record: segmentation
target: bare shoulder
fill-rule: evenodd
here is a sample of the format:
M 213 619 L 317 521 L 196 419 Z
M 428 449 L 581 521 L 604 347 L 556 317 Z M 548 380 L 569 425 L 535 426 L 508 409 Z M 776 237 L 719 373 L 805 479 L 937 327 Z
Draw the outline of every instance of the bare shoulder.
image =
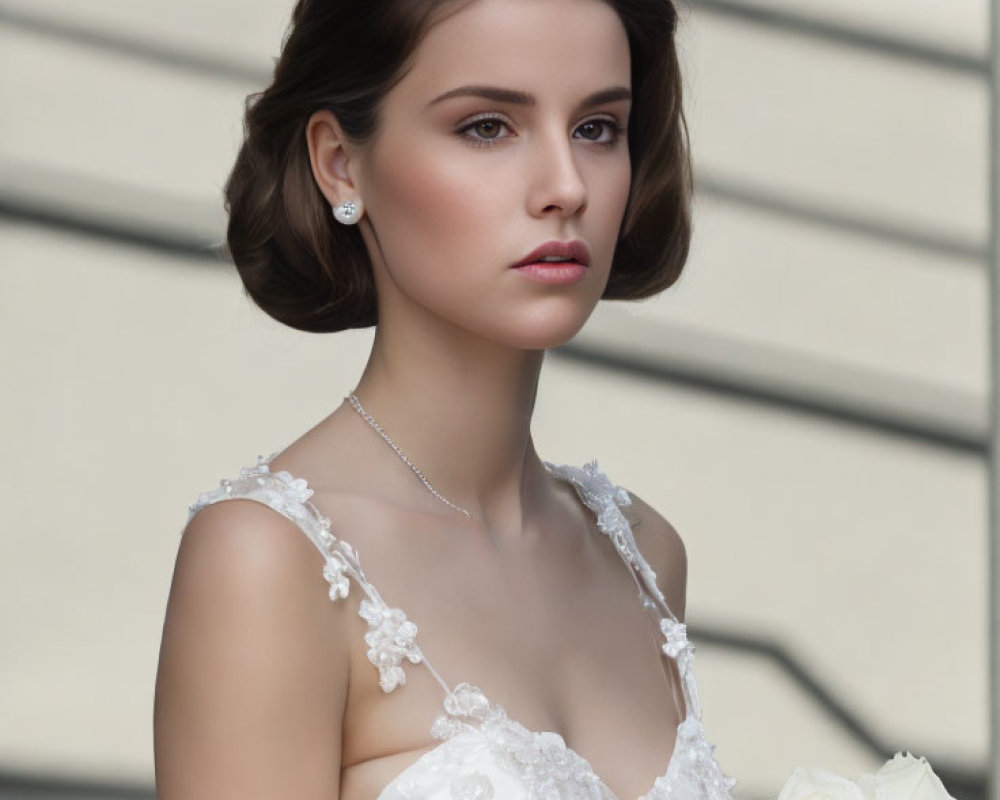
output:
M 339 779 L 340 727 L 348 686 L 347 621 L 340 604 L 331 603 L 327 597 L 320 553 L 296 525 L 270 508 L 253 500 L 231 499 L 203 508 L 188 522 L 179 547 L 163 630 L 154 707 L 154 742 L 158 796 L 162 798 L 336 797 Z
M 657 583 L 667 600 L 668 604 L 678 618 L 684 620 L 686 602 L 687 562 L 686 551 L 682 538 L 672 524 L 655 509 L 636 494 L 628 492 L 632 502 L 625 512 L 630 521 L 637 544 L 641 552 L 657 575 Z
M 262 503 L 251 499 L 237 498 L 219 502 L 203 507 L 191 518 L 182 534 L 175 571 L 175 580 L 197 576 L 205 570 L 219 580 L 230 581 L 237 585 L 246 581 L 276 581 L 306 567 L 314 572 L 322 557 L 295 523 Z

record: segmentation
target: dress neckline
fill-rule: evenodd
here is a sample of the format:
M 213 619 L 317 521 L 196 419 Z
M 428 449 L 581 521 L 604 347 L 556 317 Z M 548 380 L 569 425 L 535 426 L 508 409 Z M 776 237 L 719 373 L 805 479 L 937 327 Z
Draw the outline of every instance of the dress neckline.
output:
M 676 726 L 675 742 L 664 771 L 638 800 L 652 800 L 661 796 L 678 759 L 679 750 L 689 748 L 698 751 L 711 746 L 704 741 L 697 696 L 692 691 L 691 658 L 694 648 L 686 639 L 686 626 L 676 620 L 655 583 L 655 574 L 639 553 L 630 524 L 619 506 L 632 503 L 623 487 L 614 485 L 593 460 L 582 467 L 555 464 L 545 461 L 544 465 L 551 475 L 573 486 L 582 503 L 594 514 L 599 530 L 610 537 L 626 565 L 632 567 L 641 596 L 652 587 L 667 615 L 661 618 L 661 628 L 668 643 L 660 649 L 678 665 L 685 704 L 685 715 Z M 450 717 L 449 702 L 461 691 L 476 693 L 490 716 L 491 724 L 503 724 L 508 732 L 541 747 L 540 752 L 555 760 L 551 764 L 558 767 L 560 758 L 575 763 L 588 782 L 599 785 L 607 800 L 623 800 L 595 770 L 589 760 L 567 745 L 563 736 L 556 731 L 535 731 L 508 716 L 502 706 L 491 702 L 479 688 L 464 682 L 451 687 L 436 673 L 414 640 L 412 662 L 423 661 L 446 690 L 444 701 L 445 715 L 439 716 L 430 731 L 444 731 L 442 720 Z M 242 470 L 244 475 L 268 473 L 282 482 L 296 501 L 321 523 L 329 539 L 344 547 L 357 559 L 350 544 L 329 534 L 330 522 L 310 500 L 313 491 L 305 479 L 296 477 L 286 470 L 270 472 L 270 462 L 279 454 L 275 451 L 267 459 L 259 455 L 255 467 Z M 447 740 L 420 756 L 388 782 L 379 796 L 448 744 Z M 408 623 L 398 609 L 389 609 L 369 584 L 364 590 L 376 598 L 385 610 L 400 614 L 404 624 L 412 625 L 412 637 L 416 635 L 416 626 Z M 455 735 L 484 735 L 484 727 L 465 723 L 465 729 L 456 731 Z M 643 599 L 644 604 L 655 606 L 654 602 Z M 700 758 L 702 754 L 696 752 L 691 754 Z
M 519 762 L 530 763 L 535 773 L 571 769 L 576 779 L 586 784 L 598 784 L 609 800 L 624 800 L 602 777 L 587 758 L 568 745 L 562 735 L 555 731 L 537 731 L 509 716 L 501 705 L 491 702 L 479 687 L 466 683 L 459 683 L 444 702 L 445 713 L 437 718 L 431 728 L 432 735 L 446 740 L 423 755 L 403 770 L 386 785 L 386 789 L 405 777 L 410 770 L 419 770 L 422 762 L 455 737 L 464 735 L 485 736 L 514 766 Z M 688 742 L 697 738 L 701 732 L 701 723 L 689 712 L 675 727 L 675 741 L 664 769 L 639 800 L 650 797 L 658 785 L 667 779 L 680 751 Z M 490 736 L 488 728 L 502 727 L 502 736 Z M 529 762 L 523 755 L 526 746 L 532 754 Z

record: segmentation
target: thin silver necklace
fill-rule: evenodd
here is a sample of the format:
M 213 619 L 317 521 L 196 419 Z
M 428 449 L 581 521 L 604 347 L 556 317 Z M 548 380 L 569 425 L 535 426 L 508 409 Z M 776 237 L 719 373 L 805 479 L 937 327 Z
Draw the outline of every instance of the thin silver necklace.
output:
M 466 509 L 457 505 L 446 498 L 435 489 L 421 471 L 406 455 L 389 436 L 375 419 L 362 405 L 356 394 L 352 392 L 345 398 L 350 404 L 385 441 L 401 459 L 414 473 L 431 493 L 443 503 L 468 517 L 473 518 L 472 514 Z

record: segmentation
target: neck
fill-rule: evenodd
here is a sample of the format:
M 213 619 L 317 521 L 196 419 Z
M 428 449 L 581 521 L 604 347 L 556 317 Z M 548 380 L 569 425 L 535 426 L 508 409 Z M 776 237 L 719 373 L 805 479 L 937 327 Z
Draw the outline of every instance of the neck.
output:
M 391 329 L 378 328 L 370 357 L 356 390 L 361 403 L 442 496 L 471 513 L 473 517 L 500 528 L 517 527 L 524 519 L 532 485 L 544 470 L 531 439 L 530 426 L 544 350 L 518 350 L 478 338 L 457 336 L 454 331 L 408 328 L 405 336 L 394 336 Z M 410 470 L 386 445 L 388 457 L 397 461 L 401 476 Z M 413 491 L 430 493 L 410 476 L 408 484 Z

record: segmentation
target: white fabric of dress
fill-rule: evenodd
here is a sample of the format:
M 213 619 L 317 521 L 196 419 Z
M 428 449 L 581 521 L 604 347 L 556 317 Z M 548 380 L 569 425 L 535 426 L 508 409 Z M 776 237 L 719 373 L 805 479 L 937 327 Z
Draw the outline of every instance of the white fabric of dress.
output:
M 620 800 L 583 757 L 567 746 L 559 733 L 530 730 L 509 716 L 477 687 L 465 682 L 450 687 L 424 657 L 416 640 L 417 628 L 401 609 L 389 606 L 365 575 L 355 548 L 332 532 L 330 522 L 310 501 L 313 491 L 304 480 L 285 471 L 271 472 L 268 465 L 277 452 L 266 459 L 259 455 L 255 465 L 241 468 L 239 477 L 221 480 L 218 488 L 200 495 L 189 509 L 189 519 L 203 507 L 227 499 L 241 498 L 259 501 L 296 523 L 324 557 L 323 575 L 328 582 L 331 601 L 347 597 L 353 580 L 364 594 L 358 612 L 369 625 L 365 638 L 368 658 L 379 671 L 381 690 L 391 693 L 405 683 L 404 663 L 426 665 L 444 690 L 443 708 L 429 732 L 442 742 L 396 776 L 377 796 L 381 800 Z M 675 746 L 663 773 L 639 800 L 731 800 L 730 792 L 736 781 L 722 773 L 704 733 L 698 692 L 693 672 L 693 647 L 684 624 L 676 620 L 656 582 L 656 575 L 638 549 L 629 524 L 621 508 L 631 503 L 628 492 L 612 483 L 593 461 L 581 467 L 544 464 L 551 474 L 572 484 L 584 504 L 595 513 L 598 528 L 611 539 L 635 580 L 642 605 L 657 612 L 663 638 L 662 651 L 677 663 L 687 715 L 678 726 Z

